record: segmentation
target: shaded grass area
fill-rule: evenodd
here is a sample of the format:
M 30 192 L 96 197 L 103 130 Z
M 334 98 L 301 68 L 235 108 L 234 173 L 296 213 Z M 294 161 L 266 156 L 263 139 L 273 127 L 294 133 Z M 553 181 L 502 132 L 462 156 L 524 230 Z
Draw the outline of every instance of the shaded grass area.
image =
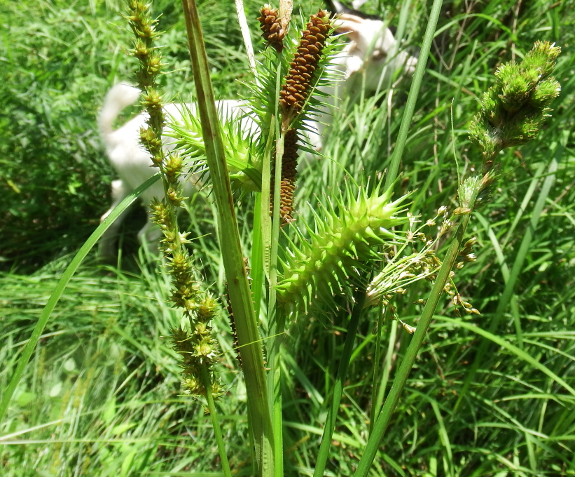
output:
M 95 121 L 104 94 L 113 83 L 132 80 L 135 67 L 127 52 L 131 45 L 131 34 L 121 16 L 123 1 L 69 3 L 58 0 L 44 2 L 5 2 L 0 59 L 3 80 L 0 91 L 3 107 L 0 117 L 0 153 L 1 157 L 0 191 L 5 199 L 0 206 L 0 218 L 2 225 L 0 264 L 4 270 L 17 269 L 27 272 L 79 247 L 98 223 L 98 218 L 108 209 L 110 183 L 114 174 L 104 155 Z M 206 1 L 203 10 L 212 20 L 209 50 L 216 82 L 223 97 L 236 96 L 238 88 L 236 80 L 245 77 L 247 61 L 239 48 L 241 39 L 235 23 L 230 21 L 228 12 Z M 185 30 L 177 8 L 170 2 L 157 2 L 155 6 L 162 29 L 166 30 L 164 54 L 173 72 L 164 78 L 167 98 L 188 98 L 193 88 L 188 54 L 185 48 Z
M 478 237 L 477 261 L 456 272 L 455 281 L 461 292 L 483 315 L 458 318 L 448 302 L 436 318 L 372 470 L 372 476 L 575 475 L 575 406 L 568 392 L 520 356 L 520 349 L 575 387 L 573 315 L 573 137 L 574 106 L 573 15 L 567 5 L 494 1 L 466 6 L 458 1 L 446 5 L 406 151 L 397 192 L 415 190 L 411 210 L 426 220 L 440 206 L 454 207 L 458 165 L 462 176 L 479 161 L 468 145 L 466 125 L 477 108 L 477 97 L 491 84 L 496 66 L 528 51 L 536 39 L 556 41 L 564 50 L 555 73 L 563 88 L 552 117 L 536 142 L 505 154 L 501 180 L 491 193 L 492 201 L 478 212 L 469 233 Z M 127 271 L 87 263 L 71 284 L 50 323 L 14 399 L 0 439 L 2 475 L 132 475 L 218 472 L 219 464 L 212 431 L 202 403 L 180 395 L 177 361 L 165 337 L 178 320 L 167 304 L 168 284 L 147 266 Z M 22 40 L 10 44 L 4 36 L 2 59 L 11 67 L 0 89 L 6 105 L 1 117 L 2 190 L 7 199 L 1 207 L 3 255 L 11 266 L 34 273 L 1 275 L 2 357 L 1 387 L 5 388 L 23 346 L 67 259 L 51 259 L 76 249 L 108 206 L 107 191 L 112 174 L 96 142 L 94 119 L 99 101 L 113 78 L 127 79 L 131 67 L 121 49 L 129 40 L 116 3 L 80 3 L 66 9 L 57 2 L 45 2 L 39 13 L 26 10 L 26 3 L 12 6 L 7 17 L 11 34 Z M 347 315 L 344 311 L 332 321 L 315 312 L 292 326 L 286 337 L 284 413 L 287 475 L 312 475 L 329 395 L 343 346 Z M 391 94 L 361 99 L 338 114 L 324 155 L 328 156 L 301 175 L 297 202 L 316 204 L 347 180 L 365 181 L 385 169 L 401 119 L 403 83 Z M 367 441 L 378 311 L 365 315 L 350 366 L 328 469 L 331 476 L 351 475 Z M 223 350 L 220 375 L 227 394 L 219 399 L 220 418 L 233 469 L 240 475 L 251 475 L 243 385 L 235 359 L 227 323 L 222 315 L 216 325 Z M 231 3 L 225 11 L 206 2 L 202 6 L 209 37 L 208 54 L 214 63 L 214 82 L 221 97 L 233 97 L 240 88 L 230 80 L 247 74 Z M 220 296 L 225 288 L 209 213 L 202 201 L 195 201 L 189 220 L 204 278 Z M 187 52 L 174 47 L 184 35 L 176 8 L 160 2 L 157 10 L 165 12 L 167 55 L 177 72 L 165 77 L 168 95 L 190 90 Z M 387 358 L 380 364 L 376 396 L 388 390 L 409 337 L 395 321 L 385 321 L 380 343 Z M 397 314 L 414 327 L 428 291 L 422 286 L 397 299 Z M 499 324 L 491 333 L 516 348 L 489 342 L 470 387 L 462 394 L 465 380 L 483 340 L 476 328 L 488 330 L 495 319 Z M 414 2 L 409 22 L 409 38 L 416 43 L 426 22 L 425 4 Z M 512 297 L 502 316 L 495 316 L 503 289 L 511 277 L 517 279 Z M 367 10 L 381 13 L 385 5 L 395 22 L 396 5 L 370 2 Z M 251 218 L 240 211 L 243 235 L 247 243 Z M 535 229 L 532 222 L 536 201 L 543 201 L 543 211 Z M 298 211 L 299 221 L 311 221 L 311 214 L 303 205 Z M 554 179 L 549 195 L 542 195 L 544 180 Z M 520 250 L 526 233 L 534 234 L 527 250 Z

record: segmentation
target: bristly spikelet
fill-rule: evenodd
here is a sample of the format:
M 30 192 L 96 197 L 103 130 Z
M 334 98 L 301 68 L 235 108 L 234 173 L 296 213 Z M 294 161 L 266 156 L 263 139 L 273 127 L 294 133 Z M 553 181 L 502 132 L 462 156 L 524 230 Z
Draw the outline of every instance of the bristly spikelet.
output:
M 284 148 L 284 153 L 282 159 L 281 181 L 280 188 L 280 225 L 283 226 L 293 220 L 293 216 L 294 194 L 296 185 L 298 150 L 298 139 L 297 130 L 292 128 L 285 133 Z M 271 179 L 272 177 L 271 198 L 270 205 L 272 214 L 273 212 L 274 197 L 273 180 L 274 174 L 272 169 Z
M 161 69 L 161 57 L 158 50 L 154 46 L 154 42 L 161 34 L 156 31 L 157 19 L 152 20 L 150 16 L 150 6 L 145 1 L 139 0 L 129 0 L 128 5 L 129 14 L 126 17 L 135 36 L 134 48 L 131 53 L 140 61 L 139 69 L 136 75 L 141 89 L 155 86 L 157 76 Z
M 280 52 L 283 50 L 283 40 L 286 36 L 287 30 L 283 27 L 282 22 L 277 9 L 273 9 L 271 6 L 266 4 L 260 11 L 261 15 L 258 19 L 259 20 L 263 38 L 277 51 Z
M 495 72 L 496 82 L 483 96 L 480 111 L 474 118 L 470 126 L 470 138 L 482 151 L 486 171 L 492 168 L 494 159 L 501 150 L 507 147 L 521 145 L 534 138 L 551 111 L 548 104 L 559 95 L 560 85 L 551 75 L 557 58 L 561 50 L 548 42 L 536 42 L 532 50 L 528 52 L 521 64 L 510 62 L 503 65 Z
M 330 13 L 320 9 L 317 14 L 312 16 L 307 24 L 292 62 L 284 85 L 280 93 L 280 102 L 282 109 L 282 125 L 285 131 L 291 122 L 303 108 L 311 92 L 312 79 L 317 68 L 328 36 L 332 28 L 330 17 Z
M 165 120 L 160 96 L 156 89 L 156 80 L 161 70 L 162 65 L 160 52 L 154 45 L 154 41 L 161 35 L 156 29 L 157 20 L 152 20 L 150 14 L 150 6 L 143 0 L 129 0 L 128 5 L 129 13 L 126 17 L 135 36 L 134 47 L 131 54 L 139 60 L 139 68 L 136 74 L 138 84 L 144 94 L 142 103 L 149 115 L 147 122 L 148 126 L 140 129 L 140 138 L 142 143 L 150 153 L 154 165 L 160 168 L 163 158 L 161 139 Z
M 213 375 L 213 364 L 217 348 L 217 344 L 212 335 L 212 331 L 208 321 L 212 321 L 215 301 L 207 295 L 204 302 L 199 305 L 196 323 L 192 331 L 184 330 L 180 327 L 173 328 L 171 331 L 174 350 L 181 356 L 180 366 L 182 370 L 182 386 L 186 392 L 192 395 L 205 396 L 206 391 L 205 384 L 201 378 L 201 367 L 206 367 L 211 375 L 211 383 L 212 393 L 217 395 L 220 391 L 220 387 Z M 202 311 L 206 312 L 206 316 L 201 317 Z
M 283 267 L 283 276 L 277 285 L 278 301 L 289 306 L 301 306 L 305 309 L 317 298 L 321 298 L 324 303 L 334 295 L 351 290 L 353 286 L 366 281 L 373 262 L 381 259 L 380 254 L 374 252 L 373 247 L 392 243 L 386 241 L 397 237 L 390 229 L 407 221 L 406 217 L 397 216 L 406 197 L 390 202 L 391 190 L 380 195 L 378 187 L 368 198 L 363 188 L 355 197 L 348 188 L 345 198 L 334 205 L 330 203 L 323 213 L 324 217 L 316 216 L 315 231 L 310 231 L 311 241 L 303 241 L 299 247 L 291 246 L 287 252 L 287 261 Z
M 204 395 L 211 386 L 212 393 L 217 393 L 213 385 L 208 387 L 203 369 L 210 373 L 209 379 L 213 381 L 212 365 L 217 342 L 211 337 L 211 322 L 217 310 L 216 301 L 201 290 L 195 278 L 194 267 L 189 253 L 185 245 L 188 241 L 186 233 L 181 233 L 177 223 L 177 210 L 184 200 L 182 186 L 178 179 L 182 171 L 183 161 L 179 156 L 172 154 L 165 157 L 162 146 L 162 137 L 165 118 L 160 94 L 156 90 L 156 81 L 161 65 L 159 52 L 154 46 L 154 40 L 160 35 L 155 30 L 156 20 L 152 20 L 149 5 L 142 0 L 130 0 L 128 20 L 136 37 L 133 53 L 140 61 L 140 68 L 137 74 L 139 85 L 144 92 L 143 105 L 148 113 L 147 126 L 140 130 L 141 141 L 152 157 L 153 164 L 161 170 L 165 196 L 162 200 L 155 200 L 151 206 L 154 221 L 163 232 L 162 248 L 172 280 L 172 302 L 183 310 L 185 326 L 171 330 L 175 350 L 182 356 L 183 386 L 189 393 Z
M 247 132 L 242 129 L 243 122 L 229 119 L 222 123 L 222 136 L 231 184 L 234 190 L 241 189 L 245 191 L 261 191 L 261 160 L 255 149 L 254 133 Z M 182 116 L 177 120 L 169 122 L 170 130 L 166 135 L 175 139 L 175 148 L 172 152 L 172 156 L 178 157 L 175 152 L 187 158 L 187 163 L 191 165 L 188 175 L 188 180 L 192 180 L 200 186 L 205 186 L 211 182 L 206 161 L 205 150 L 205 144 L 201 132 L 201 124 L 199 118 L 185 105 L 181 112 Z M 222 115 L 229 114 L 222 110 Z

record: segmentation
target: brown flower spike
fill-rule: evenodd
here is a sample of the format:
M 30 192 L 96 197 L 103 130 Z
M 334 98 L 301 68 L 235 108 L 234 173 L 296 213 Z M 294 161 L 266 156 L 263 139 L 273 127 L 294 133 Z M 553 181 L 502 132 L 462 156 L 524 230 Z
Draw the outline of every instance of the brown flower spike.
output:
M 302 34 L 302 38 L 290 67 L 285 83 L 280 93 L 280 102 L 282 109 L 282 124 L 285 130 L 291 121 L 302 109 L 311 91 L 312 80 L 314 73 L 317 68 L 326 39 L 331 30 L 330 13 L 320 9 L 317 14 L 311 16 Z
M 263 37 L 279 54 L 283 49 L 283 40 L 287 33 L 287 29 L 283 27 L 282 22 L 277 9 L 273 9 L 270 5 L 265 5 L 260 11 L 261 15 L 258 19 L 260 22 Z
M 282 159 L 282 163 L 280 193 L 280 222 L 281 226 L 285 225 L 293 219 L 292 215 L 293 211 L 294 195 L 297 170 L 298 147 L 297 143 L 298 139 L 297 130 L 292 128 L 285 133 L 284 146 L 284 154 Z M 273 182 L 274 172 L 272 171 L 271 205 L 273 213 L 274 195 Z
M 284 136 L 284 154 L 282 160 L 280 195 L 280 221 L 282 226 L 293 220 L 293 211 L 295 184 L 297 175 L 298 139 L 297 130 L 290 126 L 299 113 L 303 110 L 304 105 L 312 91 L 312 81 L 320 60 L 327 37 L 331 31 L 330 13 L 320 9 L 317 14 L 312 16 L 307 24 L 292 62 L 284 85 L 280 93 L 280 104 L 282 115 L 282 132 Z M 273 209 L 274 199 L 272 182 L 271 204 Z

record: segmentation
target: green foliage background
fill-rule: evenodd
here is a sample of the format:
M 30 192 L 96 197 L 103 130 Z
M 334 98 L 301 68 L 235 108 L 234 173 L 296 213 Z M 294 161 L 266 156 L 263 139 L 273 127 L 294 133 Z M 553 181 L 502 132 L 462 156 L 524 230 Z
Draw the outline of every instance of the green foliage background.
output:
M 479 162 L 479 154 L 469 146 L 466 128 L 498 65 L 525 54 L 536 40 L 553 40 L 563 49 L 555 75 L 563 87 L 550 120 L 536 141 L 504 155 L 503 177 L 488 204 L 477 213 L 469 233 L 478 237 L 477 261 L 456 274 L 460 293 L 482 312 L 480 317 L 458 318 L 447 302 L 431 329 L 371 475 L 408 476 L 575 475 L 575 402 L 567 393 L 514 352 L 492 343 L 470 388 L 462 395 L 463 383 L 482 340 L 472 326 L 489 329 L 509 274 L 519 276 L 511 302 L 494 333 L 524 351 L 574 386 L 574 297 L 573 168 L 575 4 L 497 0 L 470 3 L 446 2 L 403 162 L 403 177 L 397 193 L 415 189 L 411 210 L 426 220 L 443 204 L 454 209 L 457 178 L 454 151 L 463 175 Z M 176 357 L 165 337 L 177 318 L 167 304 L 169 284 L 133 259 L 121 268 L 87 263 L 73 281 L 48 326 L 0 431 L 0 469 L 7 476 L 58 475 L 218 475 L 219 463 L 210 424 L 201 404 L 181 397 Z M 0 60 L 0 195 L 0 254 L 5 272 L 0 277 L 1 388 L 5 388 L 27 337 L 68 258 L 93 230 L 109 204 L 109 183 L 115 177 L 103 154 L 94 121 L 105 92 L 113 82 L 130 78 L 135 65 L 125 54 L 131 40 L 120 1 L 2 1 Z M 287 336 L 292 353 L 285 356 L 286 475 L 311 475 L 325 413 L 325 406 L 343 343 L 346 312 L 331 322 L 311 315 Z M 361 182 L 385 169 L 399 126 L 407 83 L 396 90 L 391 112 L 383 96 L 362 98 L 336 117 L 325 154 L 349 169 L 349 177 Z M 360 326 L 361 337 L 351 362 L 329 467 L 332 476 L 351 475 L 364 445 L 372 390 L 370 385 L 377 313 L 370 314 Z M 216 92 L 223 99 L 247 92 L 240 82 L 250 79 L 232 2 L 202 2 L 200 6 Z M 222 429 L 237 475 L 250 475 L 243 380 L 238 370 L 224 313 L 216 326 L 223 351 L 219 372 L 227 394 L 220 399 Z M 163 56 L 172 72 L 163 78 L 168 98 L 186 98 L 193 89 L 180 4 L 160 0 L 153 6 L 165 31 Z M 202 252 L 199 262 L 207 283 L 221 294 L 225 285 L 214 239 L 210 201 L 193 198 L 187 225 Z M 347 177 L 338 163 L 323 159 L 299 178 L 298 201 L 315 203 L 334 192 Z M 388 322 L 383 342 L 388 358 L 382 365 L 381 389 L 385 390 L 409 338 L 394 322 Z M 396 303 L 400 318 L 415 326 L 427 289 L 415 287 Z M 406 40 L 416 45 L 426 24 L 426 2 L 412 2 Z M 366 3 L 367 12 L 384 14 L 395 24 L 401 6 L 382 1 Z M 534 232 L 530 221 L 535 202 L 543 200 L 543 212 Z M 255 18 L 260 4 L 250 0 L 246 5 L 256 42 Z M 520 251 L 521 240 L 529 230 L 534 237 L 528 251 Z M 548 196 L 541 195 L 543 180 L 555 179 Z M 310 209 L 300 208 L 298 220 L 311 222 Z M 240 224 L 251 224 L 245 206 L 240 210 Z M 522 253 L 526 260 L 516 273 L 512 266 Z M 550 176 L 549 164 L 555 157 L 558 169 Z M 304 4 L 304 15 L 319 6 Z

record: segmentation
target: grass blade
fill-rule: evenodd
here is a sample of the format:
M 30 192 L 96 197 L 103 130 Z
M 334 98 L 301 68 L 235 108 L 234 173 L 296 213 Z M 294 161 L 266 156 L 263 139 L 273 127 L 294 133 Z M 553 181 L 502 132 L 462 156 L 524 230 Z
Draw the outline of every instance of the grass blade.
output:
M 68 283 L 80 265 L 92 248 L 104 233 L 110 226 L 139 196 L 144 191 L 159 179 L 159 174 L 155 174 L 123 200 L 97 228 L 88 239 L 76 254 L 62 275 L 44 308 L 41 315 L 23 352 L 19 360 L 18 365 L 10 382 L 2 397 L 0 405 L 0 421 L 1 421 L 7 409 L 12 396 L 21 378 L 25 368 L 44 329 L 52 312 L 62 295 Z
M 274 440 L 271 422 L 271 416 L 268 400 L 261 342 L 239 236 L 233 198 L 230 183 L 220 125 L 217 113 L 207 57 L 197 6 L 195 0 L 182 0 L 186 24 L 187 36 L 196 88 L 203 136 L 206 147 L 206 157 L 213 185 L 213 194 L 217 205 L 218 215 L 218 235 L 236 327 L 248 397 L 248 406 L 251 428 L 253 432 L 259 475 L 274 476 Z
M 545 374 L 575 397 L 575 389 L 555 373 L 524 351 L 500 337 L 496 335 L 465 321 L 441 316 L 438 316 L 437 319 L 451 323 L 453 323 L 477 334 L 498 345 L 512 353 L 529 364 L 533 367 L 538 369 Z
M 331 444 L 337 418 L 337 414 L 343 393 L 344 383 L 347 376 L 347 372 L 359 323 L 362 313 L 366 297 L 365 290 L 359 290 L 356 295 L 357 299 L 354 306 L 350 322 L 348 328 L 343 352 L 342 353 L 336 380 L 334 384 L 332 397 L 322 437 L 315 470 L 313 476 L 318 477 L 323 476 L 326 464 L 329 457 L 329 449 Z

